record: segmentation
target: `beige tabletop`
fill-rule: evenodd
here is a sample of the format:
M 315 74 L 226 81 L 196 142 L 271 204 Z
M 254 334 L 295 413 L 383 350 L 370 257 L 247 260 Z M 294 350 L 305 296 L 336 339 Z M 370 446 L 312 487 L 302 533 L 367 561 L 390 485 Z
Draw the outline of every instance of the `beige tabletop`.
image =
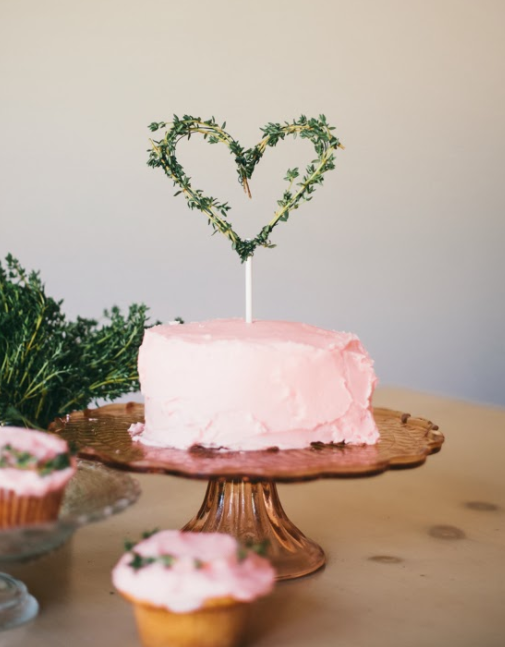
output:
M 279 486 L 280 497 L 289 516 L 305 533 L 323 546 L 327 555 L 326 567 L 312 576 L 280 584 L 271 598 L 261 602 L 250 644 L 259 647 L 321 647 L 340 645 L 347 647 L 436 647 L 440 646 L 501 647 L 505 644 L 505 411 L 396 389 L 382 389 L 376 395 L 375 404 L 405 411 L 436 421 L 447 438 L 443 450 L 420 467 L 356 480 L 327 480 Z M 111 519 L 81 529 L 65 548 L 31 563 L 5 570 L 24 581 L 41 604 L 40 615 L 30 624 L 0 634 L 0 647 L 132 647 L 139 645 L 130 608 L 111 587 L 110 571 L 121 553 L 124 538 L 137 538 L 144 529 L 181 527 L 200 508 L 206 484 L 160 475 L 139 476 L 143 494 L 135 506 Z

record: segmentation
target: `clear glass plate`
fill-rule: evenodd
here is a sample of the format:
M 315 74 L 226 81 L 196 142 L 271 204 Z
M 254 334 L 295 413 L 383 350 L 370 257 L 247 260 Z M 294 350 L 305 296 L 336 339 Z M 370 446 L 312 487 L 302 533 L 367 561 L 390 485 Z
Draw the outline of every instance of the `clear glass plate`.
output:
M 0 566 L 12 562 L 29 560 L 55 549 L 67 541 L 76 529 L 86 524 L 104 519 L 123 510 L 134 503 L 140 495 L 140 487 L 137 481 L 127 474 L 110 469 L 98 463 L 80 460 L 76 474 L 67 487 L 58 520 L 54 522 L 0 531 Z

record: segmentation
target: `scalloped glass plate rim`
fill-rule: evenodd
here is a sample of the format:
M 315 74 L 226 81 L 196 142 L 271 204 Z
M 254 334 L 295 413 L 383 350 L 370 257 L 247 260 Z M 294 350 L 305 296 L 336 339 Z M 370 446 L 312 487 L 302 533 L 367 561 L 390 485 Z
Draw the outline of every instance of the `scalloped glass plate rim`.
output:
M 377 475 L 388 469 L 412 468 L 421 465 L 429 455 L 439 451 L 445 438 L 436 425 L 429 420 L 386 408 L 374 408 L 374 414 L 381 433 L 381 441 L 375 445 L 326 445 L 299 450 L 232 452 L 204 449 L 198 451 L 155 448 L 132 442 L 127 430 L 131 423 L 143 419 L 143 405 L 139 403 L 113 403 L 99 408 L 76 412 L 54 422 L 50 429 L 77 443 L 80 456 L 122 470 L 144 473 L 164 473 L 192 479 L 245 479 L 250 481 L 273 480 L 281 482 L 292 482 L 312 480 L 320 478 L 345 478 Z

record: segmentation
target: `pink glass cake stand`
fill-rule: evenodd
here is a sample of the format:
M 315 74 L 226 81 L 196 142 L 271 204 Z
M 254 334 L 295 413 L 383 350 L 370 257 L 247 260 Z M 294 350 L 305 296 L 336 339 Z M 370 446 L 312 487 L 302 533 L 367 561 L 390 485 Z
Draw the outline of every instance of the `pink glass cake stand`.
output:
M 410 468 L 422 465 L 428 456 L 440 450 L 444 439 L 437 426 L 427 420 L 389 409 L 375 408 L 374 416 L 381 434 L 380 442 L 372 446 L 326 445 L 315 443 L 303 450 L 279 450 L 274 447 L 261 451 L 233 452 L 206 449 L 196 446 L 188 450 L 150 447 L 133 441 L 127 430 L 132 423 L 143 420 L 143 405 L 136 403 L 106 405 L 98 409 L 76 412 L 53 423 L 51 429 L 79 446 L 79 457 L 98 461 L 110 467 L 134 472 L 161 473 L 182 477 L 209 481 L 204 501 L 197 515 L 184 526 L 184 530 L 207 532 L 227 532 L 246 542 L 267 542 L 269 556 L 277 570 L 279 580 L 292 579 L 312 573 L 324 565 L 325 556 L 322 548 L 303 534 L 287 517 L 279 499 L 276 482 L 291 483 L 326 478 L 344 478 L 376 475 L 389 469 Z

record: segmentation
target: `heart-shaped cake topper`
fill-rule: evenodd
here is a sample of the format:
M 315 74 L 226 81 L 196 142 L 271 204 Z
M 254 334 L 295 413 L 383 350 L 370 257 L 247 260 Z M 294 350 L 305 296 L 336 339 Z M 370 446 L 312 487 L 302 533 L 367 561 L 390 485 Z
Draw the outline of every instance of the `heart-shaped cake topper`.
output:
M 291 211 L 297 209 L 303 201 L 310 201 L 317 185 L 323 184 L 325 172 L 335 168 L 333 151 L 342 146 L 332 132 L 335 128 L 328 124 L 324 115 L 309 119 L 303 116 L 291 123 L 270 123 L 261 130 L 265 137 L 255 146 L 246 150 L 225 131 L 226 122 L 219 126 L 213 117 L 206 121 L 186 115 L 181 119 L 174 115 L 172 122 L 151 123 L 149 127 L 152 132 L 166 128 L 165 136 L 159 141 L 151 140 L 152 147 L 147 164 L 152 167 L 160 167 L 179 189 L 174 195 L 184 194 L 190 209 L 199 209 L 207 218 L 213 229 L 227 236 L 243 262 L 250 257 L 258 246 L 274 247 L 269 238 L 272 231 L 278 223 L 287 221 Z M 200 134 L 211 144 L 225 143 L 235 159 L 239 181 L 250 198 L 249 181 L 267 147 L 273 147 L 288 135 L 299 136 L 312 142 L 317 156 L 306 168 L 306 172 L 301 178 L 298 168 L 288 169 L 285 179 L 289 184 L 282 197 L 277 203 L 278 207 L 269 223 L 265 225 L 254 239 L 243 239 L 235 232 L 227 218 L 230 207 L 227 202 L 221 204 L 216 198 L 204 196 L 202 190 L 192 188 L 191 181 L 176 158 L 176 146 L 182 138 L 189 138 L 195 133 Z

